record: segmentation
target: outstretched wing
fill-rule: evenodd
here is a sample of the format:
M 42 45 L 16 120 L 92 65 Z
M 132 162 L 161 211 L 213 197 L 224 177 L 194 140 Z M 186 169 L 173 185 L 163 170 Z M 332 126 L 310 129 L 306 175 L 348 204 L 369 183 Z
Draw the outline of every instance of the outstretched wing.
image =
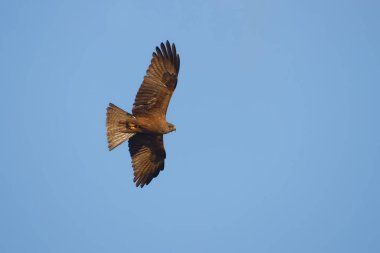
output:
M 145 185 L 149 184 L 153 178 L 157 177 L 160 171 L 164 169 L 164 162 L 166 155 L 163 142 L 163 135 L 158 135 L 144 134 L 140 133 L 135 135 L 129 139 L 129 149 L 131 156 L 132 160 L 132 164 L 134 171 L 134 182 L 136 183 L 136 187 L 141 186 L 141 188 Z
M 147 116 L 154 115 L 159 115 L 164 118 L 165 118 L 170 99 L 176 87 L 180 64 L 180 59 L 178 53 L 177 55 L 175 44 L 169 45 L 171 44 L 166 40 L 166 46 L 161 42 L 161 50 L 158 46 L 153 54 L 150 66 L 148 68 L 142 84 L 139 89 L 135 99 L 132 111 L 135 116 L 143 115 Z

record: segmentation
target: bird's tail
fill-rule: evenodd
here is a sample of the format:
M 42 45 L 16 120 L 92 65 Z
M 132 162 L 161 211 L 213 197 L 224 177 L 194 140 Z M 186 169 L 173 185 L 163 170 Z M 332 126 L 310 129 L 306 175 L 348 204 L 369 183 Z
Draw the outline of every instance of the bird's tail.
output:
M 127 140 L 137 133 L 136 123 L 136 119 L 130 114 L 126 112 L 120 108 L 111 103 L 110 103 L 107 109 L 107 120 L 106 124 L 107 128 L 107 134 L 108 146 L 109 150 L 113 149 Z

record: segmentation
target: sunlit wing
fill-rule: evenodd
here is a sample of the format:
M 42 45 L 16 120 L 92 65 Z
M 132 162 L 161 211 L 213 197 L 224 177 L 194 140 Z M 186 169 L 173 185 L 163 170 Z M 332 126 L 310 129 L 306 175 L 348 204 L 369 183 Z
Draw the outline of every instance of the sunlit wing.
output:
M 144 116 L 158 115 L 165 118 L 169 102 L 177 84 L 177 79 L 180 66 L 180 59 L 173 42 L 172 46 L 167 40 L 166 47 L 162 42 L 160 48 L 156 46 L 156 52 L 153 53 L 151 63 L 147 70 L 146 74 L 136 96 L 132 111 L 135 116 L 146 115 Z

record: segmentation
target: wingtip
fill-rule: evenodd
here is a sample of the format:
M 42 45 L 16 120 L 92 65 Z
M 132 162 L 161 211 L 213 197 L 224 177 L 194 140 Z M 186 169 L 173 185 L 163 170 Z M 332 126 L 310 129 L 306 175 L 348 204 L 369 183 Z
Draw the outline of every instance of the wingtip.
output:
M 138 187 L 143 188 L 144 187 L 144 183 L 143 183 L 139 181 L 138 180 L 135 184 L 138 189 Z M 135 180 L 134 179 L 134 181 L 135 181 Z
M 166 48 L 164 43 L 162 41 L 161 46 L 161 48 L 164 58 L 168 58 L 168 55 L 167 48 Z
M 160 48 L 157 46 L 156 49 L 156 54 L 158 58 L 162 58 L 163 56 L 163 54 Z
M 150 182 L 151 181 L 147 181 L 143 179 L 141 175 L 139 176 L 135 176 L 133 180 L 133 182 L 138 189 L 138 187 L 143 188 L 146 184 L 147 186 Z

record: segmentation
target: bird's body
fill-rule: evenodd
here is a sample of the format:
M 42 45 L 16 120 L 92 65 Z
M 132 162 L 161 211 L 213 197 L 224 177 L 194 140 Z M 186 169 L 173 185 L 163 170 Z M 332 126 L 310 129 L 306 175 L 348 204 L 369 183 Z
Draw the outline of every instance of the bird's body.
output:
M 161 49 L 157 47 L 141 86 L 136 96 L 131 115 L 111 103 L 107 109 L 107 137 L 109 150 L 113 149 L 125 141 L 129 139 L 129 149 L 132 159 L 132 163 L 134 171 L 134 182 L 136 182 L 136 186 L 143 186 L 149 184 L 152 179 L 158 175 L 160 171 L 164 169 L 164 161 L 166 157 L 163 141 L 163 135 L 176 130 L 174 125 L 166 121 L 166 114 L 169 102 L 177 84 L 177 80 L 180 64 L 180 60 L 174 44 L 171 45 L 167 40 L 166 46 L 161 42 Z
M 136 123 L 137 131 L 142 133 L 161 134 L 165 134 L 175 130 L 175 129 L 174 125 L 166 121 L 165 119 L 161 118 L 157 118 L 153 119 L 149 117 L 135 117 L 136 121 Z M 133 125 L 130 127 L 134 127 Z

